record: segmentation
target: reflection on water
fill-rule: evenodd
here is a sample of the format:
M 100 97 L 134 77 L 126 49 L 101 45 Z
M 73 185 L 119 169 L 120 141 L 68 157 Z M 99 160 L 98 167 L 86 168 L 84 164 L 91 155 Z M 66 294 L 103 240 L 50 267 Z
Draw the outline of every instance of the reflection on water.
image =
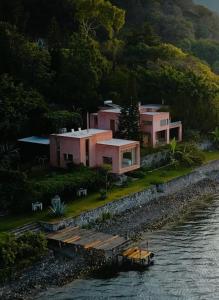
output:
M 193 212 L 181 223 L 151 234 L 145 234 L 144 239 L 150 241 L 150 248 L 156 254 L 155 259 L 155 264 L 147 270 L 143 272 L 120 272 L 115 276 L 102 278 L 89 278 L 86 280 L 78 280 L 62 288 L 50 290 L 37 299 L 46 300 L 53 299 L 57 300 L 86 299 L 134 299 L 167 300 L 177 299 L 196 300 L 219 300 L 219 197 L 215 196 L 214 200 L 207 206 L 200 208 L 195 208 Z M 147 242 L 142 242 L 143 246 Z

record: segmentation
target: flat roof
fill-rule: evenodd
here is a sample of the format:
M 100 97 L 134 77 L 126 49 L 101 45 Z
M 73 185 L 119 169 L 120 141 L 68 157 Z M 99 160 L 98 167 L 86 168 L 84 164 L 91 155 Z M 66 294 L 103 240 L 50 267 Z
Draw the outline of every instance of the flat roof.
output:
M 128 140 L 118 139 L 109 139 L 111 140 L 106 140 L 97 142 L 97 144 L 103 145 L 114 146 L 122 146 L 127 145 L 134 144 L 137 142 L 135 141 Z
M 111 130 L 94 129 L 86 129 L 84 130 L 77 131 L 71 132 L 70 132 L 59 134 L 53 134 L 55 135 L 65 137 L 82 138 L 90 137 L 90 136 L 101 133 L 108 132 Z
M 121 109 L 120 108 L 117 108 L 113 109 L 105 109 L 101 110 L 101 112 L 105 112 L 116 113 L 120 113 L 121 111 Z
M 158 115 L 162 113 L 163 112 L 144 112 L 140 114 L 147 115 Z
M 31 143 L 35 144 L 48 145 L 50 144 L 50 142 L 49 138 L 40 137 L 36 136 L 30 136 L 32 137 L 21 138 L 23 139 L 18 139 L 19 142 Z
M 159 108 L 165 105 L 157 104 L 144 104 L 142 105 L 141 106 L 141 107 L 146 108 Z

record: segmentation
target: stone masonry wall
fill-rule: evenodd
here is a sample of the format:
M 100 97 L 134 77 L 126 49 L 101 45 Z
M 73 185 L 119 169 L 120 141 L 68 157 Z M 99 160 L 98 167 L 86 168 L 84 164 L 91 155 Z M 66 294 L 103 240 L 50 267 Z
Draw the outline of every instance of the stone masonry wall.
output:
M 140 207 L 160 197 L 170 195 L 185 188 L 190 185 L 201 181 L 205 179 L 212 173 L 215 171 L 219 171 L 219 160 L 208 163 L 198 168 L 194 171 L 189 174 L 172 180 L 166 183 L 162 184 L 158 186 L 153 186 L 144 190 L 124 197 L 117 201 L 110 202 L 103 206 L 93 210 L 83 213 L 77 217 L 65 219 L 59 222 L 52 223 L 48 223 L 42 222 L 41 224 L 46 230 L 50 231 L 54 231 L 70 226 L 81 226 L 86 225 L 94 221 L 99 218 L 105 213 L 110 213 L 110 215 L 117 215 L 122 213 L 128 210 Z
M 158 167 L 165 164 L 165 163 L 168 159 L 168 157 L 169 151 L 167 150 L 163 151 L 161 151 L 147 155 L 141 158 L 141 167 L 152 168 Z

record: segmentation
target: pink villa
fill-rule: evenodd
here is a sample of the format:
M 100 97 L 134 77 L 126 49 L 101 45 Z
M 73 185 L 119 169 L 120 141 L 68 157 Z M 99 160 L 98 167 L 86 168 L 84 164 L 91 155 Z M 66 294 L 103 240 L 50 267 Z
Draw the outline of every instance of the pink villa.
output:
M 175 122 L 171 122 L 170 112 L 161 112 L 160 110 L 162 106 L 160 105 L 143 105 L 139 104 L 140 118 L 140 127 L 143 134 L 143 139 L 144 145 L 150 145 L 154 147 L 161 145 L 168 144 L 170 140 L 175 137 L 177 141 L 182 141 L 182 125 L 181 121 Z M 117 105 L 113 105 L 111 101 L 106 101 L 108 106 L 102 108 L 96 113 L 90 114 L 90 126 L 93 128 L 97 128 L 101 129 L 110 130 L 115 134 L 118 130 L 119 120 L 119 116 L 121 112 L 121 108 Z
M 69 163 L 80 164 L 90 167 L 97 167 L 106 164 L 111 165 L 111 172 L 119 175 L 131 171 L 138 169 L 140 166 L 140 146 L 139 142 L 118 139 L 114 139 L 112 131 L 105 129 L 92 129 L 74 131 L 58 134 L 54 134 L 50 135 L 50 162 L 52 166 L 57 167 L 66 168 Z

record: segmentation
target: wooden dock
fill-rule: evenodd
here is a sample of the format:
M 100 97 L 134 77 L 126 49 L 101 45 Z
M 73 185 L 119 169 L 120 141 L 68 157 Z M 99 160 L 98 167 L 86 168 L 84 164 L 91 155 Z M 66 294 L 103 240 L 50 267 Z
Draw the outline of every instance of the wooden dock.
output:
M 92 250 L 103 254 L 107 257 L 111 257 L 116 255 L 120 253 L 124 249 L 130 245 L 131 241 L 124 238 L 118 235 L 115 236 L 92 230 L 83 229 L 79 227 L 70 227 L 53 233 L 47 234 L 47 238 L 49 242 L 57 243 L 61 247 L 67 245 L 71 246 L 75 249 L 87 251 L 91 251 Z
M 154 256 L 155 255 L 151 252 L 147 250 L 137 247 L 133 247 L 126 250 L 121 254 L 123 258 L 123 260 L 130 262 L 132 264 L 136 264 L 146 266 L 150 264 L 151 263 Z
M 70 249 L 69 251 L 82 253 L 85 256 L 89 255 L 94 258 L 98 259 L 116 261 L 118 262 L 119 257 L 122 258 L 122 261 L 127 261 L 133 264 L 139 264 L 143 265 L 149 262 L 152 257 L 152 253 L 147 250 L 142 249 L 138 247 L 130 247 L 132 241 L 118 235 L 112 235 L 100 232 L 93 230 L 83 229 L 79 227 L 69 227 L 58 231 L 47 234 L 47 238 L 50 244 L 56 245 L 60 248 L 64 247 Z

